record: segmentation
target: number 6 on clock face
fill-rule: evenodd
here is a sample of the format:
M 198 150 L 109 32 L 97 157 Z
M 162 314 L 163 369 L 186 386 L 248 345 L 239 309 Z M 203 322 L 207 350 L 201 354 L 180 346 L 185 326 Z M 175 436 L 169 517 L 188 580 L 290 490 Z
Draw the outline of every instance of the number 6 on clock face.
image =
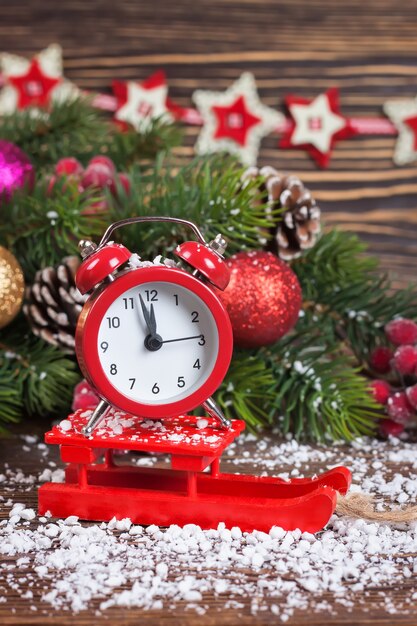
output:
M 83 309 L 77 329 L 76 341 L 77 355 L 85 375 L 102 397 L 117 407 L 130 413 L 147 417 L 167 417 L 187 412 L 206 401 L 220 384 L 229 366 L 232 350 L 232 333 L 229 318 L 222 304 L 210 288 L 184 271 L 165 267 L 149 267 L 128 271 L 101 289 Z

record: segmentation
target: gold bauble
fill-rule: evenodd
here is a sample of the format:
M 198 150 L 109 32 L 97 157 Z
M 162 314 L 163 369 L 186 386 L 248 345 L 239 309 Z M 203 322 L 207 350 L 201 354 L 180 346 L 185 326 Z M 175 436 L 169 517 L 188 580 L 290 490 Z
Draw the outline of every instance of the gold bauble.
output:
M 22 304 L 24 293 L 24 278 L 22 268 L 13 254 L 5 248 L 0 245 L 0 328 L 5 327 L 18 313 Z

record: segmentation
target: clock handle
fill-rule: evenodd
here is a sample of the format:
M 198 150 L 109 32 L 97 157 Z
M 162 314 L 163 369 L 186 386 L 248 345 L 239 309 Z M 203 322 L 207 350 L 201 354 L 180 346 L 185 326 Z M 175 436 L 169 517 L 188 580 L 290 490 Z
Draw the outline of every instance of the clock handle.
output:
M 226 417 L 219 406 L 211 396 L 203 403 L 203 407 L 210 417 L 214 418 L 220 421 L 222 429 L 230 429 L 231 425 L 231 421 L 228 419 Z
M 136 223 L 157 222 L 166 222 L 179 224 L 190 228 L 194 233 L 201 244 L 207 245 L 205 240 L 200 230 L 193 222 L 179 218 L 159 216 L 147 216 L 145 217 L 136 217 L 128 218 L 115 222 L 108 227 L 103 236 L 99 244 L 99 247 L 104 246 L 109 240 L 114 231 L 124 226 Z

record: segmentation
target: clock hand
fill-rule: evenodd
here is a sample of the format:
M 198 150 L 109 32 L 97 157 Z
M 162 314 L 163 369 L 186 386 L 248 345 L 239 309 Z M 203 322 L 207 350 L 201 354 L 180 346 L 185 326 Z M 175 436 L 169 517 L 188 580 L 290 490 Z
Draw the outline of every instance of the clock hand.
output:
M 157 332 L 157 325 L 155 317 L 154 307 L 152 303 L 151 305 L 150 310 L 150 323 L 152 327 L 151 329 L 150 327 L 150 331 L 153 336 L 156 336 Z
M 139 297 L 142 309 L 143 316 L 147 327 L 150 334 L 153 336 L 157 333 L 153 332 L 154 328 L 151 317 L 148 311 L 141 295 L 139 293 Z
M 201 333 L 200 335 L 188 337 L 184 337 L 175 339 L 161 341 L 162 344 L 167 343 L 181 341 L 199 338 L 199 340 L 202 336 Z

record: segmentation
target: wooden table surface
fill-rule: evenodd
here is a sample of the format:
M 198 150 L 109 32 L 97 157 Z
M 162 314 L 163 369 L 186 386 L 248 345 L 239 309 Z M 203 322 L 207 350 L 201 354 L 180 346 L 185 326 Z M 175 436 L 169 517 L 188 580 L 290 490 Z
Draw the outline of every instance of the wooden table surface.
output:
M 55 40 L 64 47 L 65 74 L 81 88 L 108 92 L 112 79 L 143 79 L 160 67 L 166 70 L 173 100 L 184 106 L 191 106 L 191 93 L 197 88 L 224 90 L 246 69 L 255 74 L 263 103 L 281 109 L 284 95 L 291 93 L 310 98 L 332 86 L 340 87 L 342 112 L 348 116 L 381 117 L 383 102 L 394 97 L 414 97 L 417 93 L 417 2 L 347 0 L 343 2 L 328 0 L 206 0 L 144 1 L 70 0 L 58 4 L 32 0 L 2 1 L 0 7 L 0 46 L 2 50 L 29 56 Z M 315 194 L 324 211 L 325 224 L 359 233 L 380 258 L 383 267 L 396 275 L 395 284 L 403 286 L 416 279 L 417 261 L 417 163 L 398 168 L 391 162 L 396 138 L 379 136 L 350 138 L 337 144 L 329 168 L 320 172 L 303 150 L 278 150 L 276 135 L 263 140 L 259 163 L 272 165 L 279 169 L 298 173 Z M 151 623 L 178 624 L 236 624 L 232 611 L 200 617 L 189 613 L 151 617 L 125 611 L 117 624 Z M 407 618 L 360 612 L 349 615 L 340 608 L 332 624 L 414 623 Z M 177 153 L 185 159 L 192 157 L 198 127 L 186 127 L 185 144 Z M 28 624 L 26 612 L 11 614 L 3 610 L 3 624 Z M 95 618 L 60 616 L 59 624 L 92 624 Z M 254 618 L 248 615 L 238 623 L 253 624 L 272 622 L 271 615 Z M 320 617 L 305 615 L 290 623 L 323 623 Z M 31 459 L 29 469 L 34 471 L 37 460 Z M 43 623 L 59 623 L 48 617 Z

